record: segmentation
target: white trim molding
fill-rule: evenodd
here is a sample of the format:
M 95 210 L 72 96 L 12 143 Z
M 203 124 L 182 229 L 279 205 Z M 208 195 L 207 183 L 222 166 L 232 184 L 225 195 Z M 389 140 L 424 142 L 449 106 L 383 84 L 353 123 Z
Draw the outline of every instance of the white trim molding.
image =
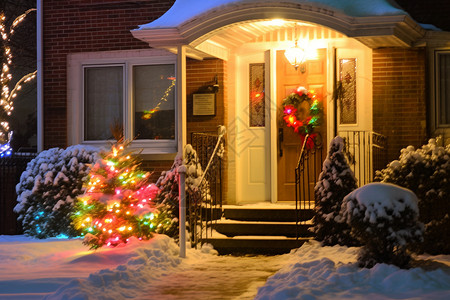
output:
M 146 64 L 150 65 L 165 64 L 173 64 L 176 71 L 177 61 L 177 56 L 165 50 L 154 49 L 115 51 L 75 53 L 68 56 L 67 75 L 67 103 L 68 107 L 67 120 L 68 124 L 67 129 L 68 145 L 81 144 L 87 144 L 98 147 L 103 147 L 109 145 L 111 141 L 84 141 L 84 132 L 83 73 L 83 69 L 87 66 L 124 65 L 124 95 L 125 99 L 124 108 L 124 133 L 126 139 L 131 140 L 134 138 L 132 134 L 133 117 L 131 112 L 133 107 L 132 85 L 130 85 L 132 79 L 130 74 L 133 66 Z M 143 155 L 153 155 L 154 157 L 145 156 L 148 159 L 172 159 L 174 155 L 178 152 L 179 144 L 178 134 L 182 134 L 177 127 L 174 140 L 134 140 L 131 145 L 132 148 L 139 149 Z M 175 108 L 175 121 L 183 123 L 183 118 L 182 110 Z

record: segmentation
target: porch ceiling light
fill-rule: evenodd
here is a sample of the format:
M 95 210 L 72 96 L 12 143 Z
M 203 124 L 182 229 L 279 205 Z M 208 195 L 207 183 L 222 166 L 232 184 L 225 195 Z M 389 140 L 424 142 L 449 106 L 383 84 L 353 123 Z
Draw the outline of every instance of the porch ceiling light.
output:
M 295 41 L 295 46 L 292 48 L 287 49 L 285 52 L 285 56 L 291 65 L 293 65 L 296 70 L 299 66 L 305 62 L 306 55 L 304 50 L 297 45 L 297 41 Z

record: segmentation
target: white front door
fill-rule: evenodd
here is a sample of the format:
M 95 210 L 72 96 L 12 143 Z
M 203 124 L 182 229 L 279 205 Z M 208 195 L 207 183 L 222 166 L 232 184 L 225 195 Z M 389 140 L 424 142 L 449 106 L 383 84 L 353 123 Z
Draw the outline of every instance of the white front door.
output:
M 236 175 L 236 202 L 242 204 L 269 201 L 271 188 L 270 179 L 270 131 L 268 89 L 269 75 L 267 63 L 265 65 L 264 52 L 248 55 L 241 55 L 236 58 L 236 66 L 235 70 L 236 78 L 235 91 L 236 99 L 236 116 L 234 125 L 236 134 L 236 149 L 235 153 L 237 170 Z

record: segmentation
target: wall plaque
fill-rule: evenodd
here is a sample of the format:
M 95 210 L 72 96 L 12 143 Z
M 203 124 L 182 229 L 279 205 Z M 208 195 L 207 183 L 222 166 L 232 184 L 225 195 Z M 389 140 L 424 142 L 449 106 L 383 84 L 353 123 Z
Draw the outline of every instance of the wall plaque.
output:
M 199 94 L 193 94 L 193 115 L 196 116 L 208 116 L 215 115 L 215 94 L 213 93 L 203 93 Z

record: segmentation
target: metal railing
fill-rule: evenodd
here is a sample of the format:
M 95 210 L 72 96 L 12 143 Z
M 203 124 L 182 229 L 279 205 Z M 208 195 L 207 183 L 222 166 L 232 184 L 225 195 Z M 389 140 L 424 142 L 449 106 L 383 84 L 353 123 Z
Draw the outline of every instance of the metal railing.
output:
M 222 210 L 222 158 L 224 150 L 224 141 L 225 127 L 221 126 L 217 135 L 204 133 L 193 133 L 191 141 L 193 147 L 197 152 L 202 169 L 204 170 L 197 190 L 188 193 L 188 216 L 191 244 L 192 246 L 197 247 L 197 245 L 205 243 L 208 239 L 212 237 L 214 224 L 217 220 L 221 218 Z
M 10 156 L 7 156 L 0 158 L 0 234 L 14 235 L 21 233 L 21 228 L 18 224 L 17 220 L 17 216 L 13 211 L 13 209 L 17 203 L 16 185 L 19 183 L 21 174 L 27 168 L 27 163 L 36 157 L 38 153 L 22 153 L 14 153 Z
M 387 137 L 375 132 L 369 131 L 340 131 L 339 134 L 344 140 L 345 147 L 344 147 L 349 164 L 357 179 L 357 183 L 358 187 L 362 186 L 373 181 L 376 170 L 380 170 L 386 166 L 387 162 Z
M 373 181 L 376 170 L 380 170 L 386 166 L 387 160 L 387 138 L 380 134 L 369 131 L 340 131 L 339 134 L 344 140 L 344 149 L 350 166 L 358 181 L 358 187 Z M 308 134 L 304 140 L 298 160 L 297 166 L 295 170 L 295 190 L 297 237 L 299 237 L 298 232 L 298 225 L 306 221 L 307 211 L 315 207 L 314 187 L 322 170 L 322 165 L 326 155 L 326 149 L 321 141 L 317 137 L 313 140 Z M 306 146 L 314 144 L 314 148 Z
M 324 157 L 323 144 L 319 135 L 313 138 L 309 135 L 306 135 L 303 142 L 295 171 L 295 195 L 296 217 L 296 237 L 299 238 L 298 225 L 305 222 L 308 218 L 304 215 L 308 210 L 313 209 L 315 205 L 314 198 L 314 188 L 320 174 Z M 314 145 L 313 147 L 309 147 L 308 145 Z

